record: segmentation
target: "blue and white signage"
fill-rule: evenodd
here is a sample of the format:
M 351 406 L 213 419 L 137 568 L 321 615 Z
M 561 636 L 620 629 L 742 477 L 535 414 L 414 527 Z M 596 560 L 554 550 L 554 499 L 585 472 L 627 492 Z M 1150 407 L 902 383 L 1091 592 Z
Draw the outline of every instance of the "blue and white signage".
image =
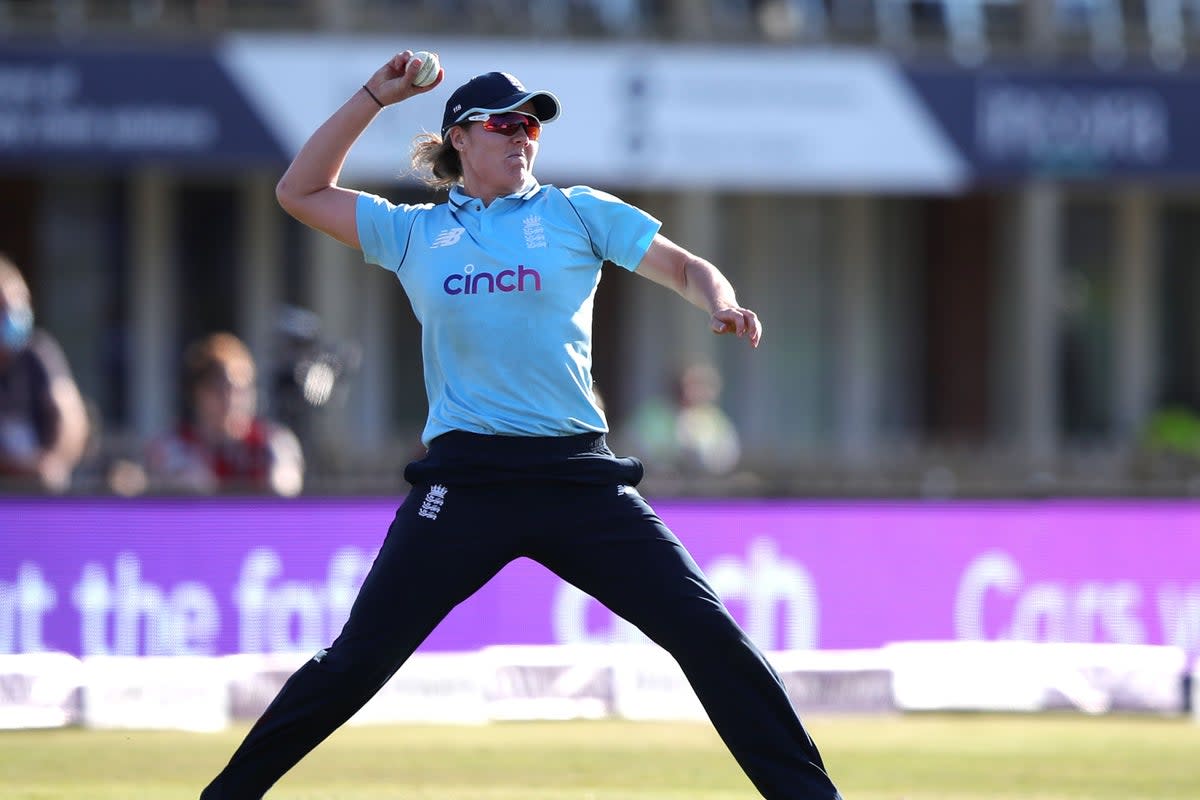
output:
M 906 70 L 912 85 L 968 162 L 977 181 L 1018 180 L 1031 177 L 1172 179 L 1200 177 L 1200 109 L 1195 100 L 1200 90 L 1200 74 L 1186 72 L 1002 69 L 994 66 L 970 72 L 943 67 Z
M 410 146 L 415 135 L 439 128 L 443 102 L 453 88 L 479 72 L 513 69 L 528 87 L 552 90 L 563 100 L 564 114 L 546 130 L 536 172 L 542 181 L 669 190 L 701 188 L 741 191 L 957 192 L 972 184 L 1017 181 L 1033 177 L 1159 180 L 1200 179 L 1200 71 L 1121 70 L 904 64 L 882 51 L 666 44 L 547 42 L 438 38 L 404 42 L 389 36 L 232 34 L 210 45 L 138 48 L 92 45 L 7 47 L 0 51 L 0 162 L 123 166 L 150 161 L 172 167 L 280 165 L 292 157 L 311 133 L 398 49 L 408 45 L 438 51 L 447 76 L 445 85 L 388 109 L 377 117 L 352 150 L 344 171 L 348 181 L 407 181 Z
M 236 166 L 284 161 L 284 151 L 235 89 L 206 48 L 119 49 L 75 44 L 70 47 L 7 46 L 0 53 L 0 161 L 122 167 L 132 163 L 153 162 L 174 165 Z

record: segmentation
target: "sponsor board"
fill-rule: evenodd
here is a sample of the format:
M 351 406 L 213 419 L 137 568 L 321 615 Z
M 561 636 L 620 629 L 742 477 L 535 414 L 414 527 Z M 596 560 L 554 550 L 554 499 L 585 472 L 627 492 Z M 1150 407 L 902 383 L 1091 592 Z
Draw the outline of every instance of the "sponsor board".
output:
M 765 650 L 861 649 L 902 641 L 1022 641 L 1169 645 L 1200 656 L 1200 505 L 1188 502 L 1070 501 L 971 503 L 810 503 L 797 501 L 663 502 L 654 507 L 686 544 L 747 634 Z M 336 638 L 396 508 L 391 499 L 212 500 L 8 499 L 0 507 L 0 653 L 60 651 L 81 657 L 107 655 L 219 655 L 241 653 L 315 653 Z M 471 651 L 492 645 L 638 643 L 644 641 L 635 628 L 534 562 L 519 558 L 449 615 L 424 643 L 422 651 Z

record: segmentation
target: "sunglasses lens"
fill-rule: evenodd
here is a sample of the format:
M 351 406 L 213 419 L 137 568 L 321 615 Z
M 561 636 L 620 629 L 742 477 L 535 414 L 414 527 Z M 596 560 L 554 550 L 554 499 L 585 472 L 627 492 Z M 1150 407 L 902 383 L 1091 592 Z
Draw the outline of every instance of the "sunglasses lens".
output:
M 514 113 L 495 114 L 489 117 L 483 124 L 484 129 L 493 132 L 510 137 L 514 135 L 521 127 L 525 128 L 527 135 L 530 140 L 536 141 L 540 135 L 540 121 L 534 116 L 514 112 Z

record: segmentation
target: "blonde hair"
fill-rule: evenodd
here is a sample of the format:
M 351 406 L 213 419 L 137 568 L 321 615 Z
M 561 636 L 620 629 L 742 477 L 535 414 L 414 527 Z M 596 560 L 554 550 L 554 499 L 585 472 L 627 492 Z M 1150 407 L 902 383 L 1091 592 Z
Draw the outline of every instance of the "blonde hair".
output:
M 422 182 L 434 189 L 448 189 L 461 183 L 463 175 L 461 157 L 450 141 L 435 133 L 423 133 L 416 136 L 413 141 L 411 159 L 413 171 Z

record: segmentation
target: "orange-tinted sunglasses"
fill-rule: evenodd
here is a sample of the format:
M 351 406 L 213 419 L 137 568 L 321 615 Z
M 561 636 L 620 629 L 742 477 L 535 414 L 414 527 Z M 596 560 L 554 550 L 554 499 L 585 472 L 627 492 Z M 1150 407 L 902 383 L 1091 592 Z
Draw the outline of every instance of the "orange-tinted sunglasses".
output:
M 519 112 L 505 112 L 503 113 L 479 114 L 467 117 L 468 121 L 481 122 L 484 130 L 500 134 L 507 137 L 513 136 L 523 126 L 530 141 L 536 141 L 540 138 L 541 124 L 537 117 Z

